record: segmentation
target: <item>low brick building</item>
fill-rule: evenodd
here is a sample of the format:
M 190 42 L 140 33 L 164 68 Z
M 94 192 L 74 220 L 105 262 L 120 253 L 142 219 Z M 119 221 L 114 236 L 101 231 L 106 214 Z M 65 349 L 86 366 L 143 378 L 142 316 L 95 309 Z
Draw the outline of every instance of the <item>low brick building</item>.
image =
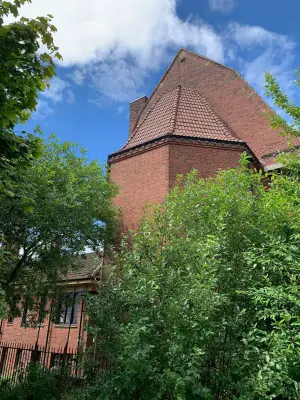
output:
M 85 297 L 86 293 L 95 293 L 97 289 L 97 284 L 101 277 L 103 262 L 103 255 L 99 255 L 95 253 L 90 253 L 79 257 L 76 268 L 65 277 L 61 282 L 63 296 L 62 300 L 49 298 L 45 300 L 41 307 L 41 313 L 47 316 L 39 319 L 38 311 L 32 311 L 25 308 L 22 312 L 22 316 L 11 319 L 3 319 L 0 323 L 0 345 L 5 348 L 12 346 L 35 346 L 54 353 L 62 351 L 66 347 L 74 353 L 88 339 L 85 329 L 85 325 L 87 322 L 85 311 Z M 3 362 L 4 354 L 0 355 L 0 374 Z M 31 315 L 35 322 L 34 327 L 31 327 Z

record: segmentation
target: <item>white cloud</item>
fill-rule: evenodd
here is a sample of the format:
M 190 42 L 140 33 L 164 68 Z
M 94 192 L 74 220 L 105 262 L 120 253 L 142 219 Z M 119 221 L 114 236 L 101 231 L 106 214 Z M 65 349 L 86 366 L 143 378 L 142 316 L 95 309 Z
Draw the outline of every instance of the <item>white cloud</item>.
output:
M 32 119 L 36 120 L 39 119 L 44 119 L 46 118 L 54 113 L 54 109 L 50 106 L 48 101 L 41 99 L 39 99 L 36 110 L 32 115 Z
M 228 35 L 238 43 L 241 47 L 250 49 L 253 46 L 257 46 L 264 47 L 273 46 L 280 47 L 282 50 L 289 51 L 293 50 L 296 44 L 287 37 L 287 36 L 275 33 L 258 26 L 241 25 L 237 23 L 231 23 L 228 27 Z
M 221 61 L 223 57 L 222 42 L 213 29 L 200 22 L 192 22 L 182 21 L 176 14 L 176 0 L 84 0 L 51 0 L 51 2 L 33 0 L 31 4 L 26 4 L 22 9 L 22 15 L 33 17 L 50 13 L 54 16 L 54 23 L 58 30 L 55 35 L 55 39 L 63 56 L 65 65 L 84 64 L 88 62 L 98 60 L 102 61 L 113 52 L 121 57 L 128 53 L 137 57 L 145 63 L 152 61 L 152 57 L 157 49 L 182 45 L 195 47 L 206 55 Z
M 230 11 L 234 8 L 235 4 L 235 0 L 208 0 L 209 4 L 209 5 L 213 11 L 225 12 L 229 12 Z
M 44 119 L 54 113 L 56 104 L 64 100 L 71 104 L 75 102 L 75 97 L 73 93 L 69 88 L 70 86 L 69 82 L 65 81 L 58 77 L 53 77 L 50 82 L 50 87 L 43 92 L 41 92 L 36 111 L 32 116 L 33 119 Z
M 262 27 L 236 24 L 238 23 L 229 24 L 226 37 L 228 41 L 228 47 L 229 53 L 232 54 L 232 49 L 235 48 L 235 54 L 242 54 L 237 57 L 241 71 L 246 80 L 262 95 L 264 95 L 265 73 L 268 70 L 276 77 L 283 90 L 292 98 L 294 94 L 293 75 L 293 62 L 295 57 L 293 51 L 296 45 L 293 41 L 286 36 L 273 32 L 268 31 Z M 254 58 L 252 54 L 255 54 Z
M 195 21 L 183 21 L 176 15 L 176 5 L 179 0 L 84 0 L 51 0 L 51 2 L 33 0 L 31 4 L 24 5 L 22 9 L 22 15 L 30 17 L 51 13 L 54 17 L 53 22 L 56 26 L 55 41 L 58 46 L 63 57 L 63 66 L 71 66 L 76 68 L 73 74 L 68 76 L 78 85 L 85 83 L 95 86 L 96 92 L 97 99 L 120 102 L 130 100 L 136 96 L 143 77 L 155 69 L 159 69 L 169 56 L 169 50 L 181 47 L 188 47 L 206 56 L 222 62 L 224 57 L 222 39 L 211 26 L 199 20 Z
M 74 104 L 75 102 L 75 95 L 73 91 L 71 90 L 67 90 L 66 95 L 66 100 L 68 104 Z
M 104 63 L 93 64 L 86 69 L 86 73 L 89 77 L 89 81 L 95 90 L 95 94 L 92 101 L 99 106 L 112 103 L 126 103 L 132 101 L 135 97 L 140 95 L 139 90 L 143 85 L 143 81 L 145 72 L 138 67 L 124 60 L 116 60 L 112 57 Z
M 293 81 L 294 80 L 292 66 L 294 58 L 293 54 L 286 54 L 279 47 L 275 50 L 272 48 L 267 48 L 257 57 L 251 61 L 246 61 L 242 69 L 245 79 L 263 94 L 265 82 L 265 73 L 267 70 L 278 79 L 278 81 L 283 90 L 290 96 L 292 96 L 294 88 Z
M 50 87 L 48 89 L 41 93 L 42 96 L 52 100 L 54 102 L 58 102 L 62 101 L 65 89 L 70 85 L 69 83 L 63 80 L 58 77 L 53 77 L 50 83 Z
M 82 70 L 76 69 L 75 69 L 71 72 L 73 73 L 68 74 L 68 77 L 76 84 L 80 86 L 82 86 L 85 80 L 85 75 Z
M 55 42 L 59 47 L 64 59 L 62 66 L 73 68 L 67 77 L 77 85 L 90 87 L 90 101 L 100 106 L 113 104 L 119 107 L 142 94 L 144 81 L 153 71 L 157 71 L 171 59 L 170 50 L 187 47 L 205 56 L 221 62 L 240 63 L 240 69 L 247 80 L 263 94 L 264 72 L 268 69 L 277 76 L 285 89 L 291 89 L 291 68 L 295 43 L 285 36 L 268 31 L 261 27 L 230 23 L 225 30 L 219 33 L 211 26 L 200 20 L 181 20 L 176 12 L 176 6 L 179 0 L 86 0 L 52 0 L 48 2 L 40 0 L 32 0 L 31 4 L 24 5 L 22 14 L 31 17 L 51 13 L 58 30 L 55 34 Z M 74 98 L 70 83 L 58 79 L 53 81 L 50 90 L 43 94 L 43 98 L 57 103 L 63 99 L 72 102 Z M 235 5 L 235 0 L 208 0 L 213 11 L 229 12 Z

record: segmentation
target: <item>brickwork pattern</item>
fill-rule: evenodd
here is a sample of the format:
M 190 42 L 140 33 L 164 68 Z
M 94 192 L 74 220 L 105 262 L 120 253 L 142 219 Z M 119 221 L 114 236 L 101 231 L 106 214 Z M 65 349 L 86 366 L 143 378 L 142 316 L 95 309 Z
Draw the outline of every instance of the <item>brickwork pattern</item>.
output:
M 220 147 L 211 145 L 207 146 L 203 145 L 178 144 L 174 143 L 169 145 L 169 187 L 172 188 L 175 184 L 177 175 L 180 174 L 186 175 L 193 169 L 197 169 L 200 177 L 205 178 L 214 176 L 219 169 L 233 168 L 237 166 L 242 152 L 243 150 L 238 148 Z
M 140 219 L 143 214 L 144 207 L 147 203 L 156 204 L 162 202 L 169 191 L 175 185 L 177 174 L 186 174 L 193 169 L 198 169 L 200 177 L 207 177 L 214 176 L 219 169 L 223 168 L 236 167 L 243 149 L 242 147 L 232 147 L 220 146 L 213 144 L 197 144 L 169 143 L 155 148 L 149 149 L 141 153 L 121 159 L 111 164 L 110 178 L 120 187 L 119 195 L 115 198 L 115 205 L 120 208 L 122 213 L 122 224 L 121 231 L 126 232 L 130 229 L 138 229 Z
M 227 127 L 217 116 L 213 111 L 205 99 L 200 95 L 198 91 L 187 87 L 177 86 L 174 90 L 162 94 L 148 111 L 143 118 L 140 119 L 129 139 L 126 144 L 122 149 L 122 151 L 163 136 L 167 134 L 177 136 L 183 136 L 197 138 L 201 138 L 230 141 L 233 142 L 240 142 L 240 140 L 233 136 Z
M 287 140 L 279 135 L 270 126 L 268 119 L 266 118 L 265 111 L 273 112 L 268 106 L 254 90 L 241 76 L 231 69 L 189 52 L 182 50 L 175 59 L 152 95 L 149 99 L 146 106 L 141 113 L 139 120 L 143 119 L 145 115 L 148 111 L 162 94 L 176 89 L 179 84 L 185 87 L 189 87 L 198 91 L 208 102 L 214 112 L 221 119 L 236 138 L 246 142 L 255 155 L 261 160 L 265 154 L 287 148 Z M 264 163 L 268 165 L 268 159 L 263 159 Z M 300 144 L 299 139 L 295 144 Z
M 122 230 L 137 229 L 139 220 L 143 212 L 143 208 L 148 202 L 156 204 L 164 200 L 169 188 L 169 155 L 168 146 L 166 145 L 136 155 L 131 157 L 125 158 L 111 165 L 110 178 L 119 186 L 120 190 L 119 194 L 115 197 L 115 203 L 117 207 L 121 208 L 122 216 Z
M 40 328 L 24 327 L 22 325 L 22 318 L 20 317 L 15 318 L 11 324 L 7 320 L 3 320 L 2 325 L 2 329 L 1 342 L 11 342 L 31 344 L 34 345 L 38 338 L 38 345 L 45 346 L 47 341 L 47 334 L 49 329 L 48 340 L 48 347 L 64 347 L 68 338 L 68 340 L 69 347 L 74 349 L 77 348 L 79 337 L 82 341 L 86 339 L 86 333 L 84 330 L 85 317 L 83 312 L 82 318 L 82 322 L 80 325 L 80 320 L 82 303 L 79 304 L 77 318 L 77 323 L 71 326 L 70 329 L 69 340 L 68 337 L 69 329 L 69 325 L 63 325 L 55 324 L 51 320 L 49 324 L 49 316 L 46 317 Z M 50 309 L 50 304 L 47 305 L 48 309 Z

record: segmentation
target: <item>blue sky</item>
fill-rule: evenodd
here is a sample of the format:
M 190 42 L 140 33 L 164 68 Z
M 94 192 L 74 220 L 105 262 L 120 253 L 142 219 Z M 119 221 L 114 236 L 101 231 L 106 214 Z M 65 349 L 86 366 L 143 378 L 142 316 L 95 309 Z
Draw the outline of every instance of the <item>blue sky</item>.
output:
M 300 10 L 299 0 L 119 0 L 32 0 L 32 4 L 23 8 L 22 14 L 31 17 L 51 13 L 58 30 L 55 39 L 65 60 L 57 66 L 57 77 L 53 79 L 50 89 L 41 95 L 37 110 L 26 125 L 26 129 L 33 130 L 38 123 L 46 135 L 55 132 L 60 139 L 78 142 L 88 150 L 88 156 L 92 159 L 98 158 L 101 163 L 105 162 L 108 154 L 120 148 L 126 142 L 128 131 L 129 102 L 144 94 L 149 96 L 180 47 L 184 47 L 223 63 L 238 70 L 261 95 L 264 91 L 264 72 L 268 69 L 277 77 L 284 90 L 298 103 L 298 96 L 292 84 L 295 68 L 300 65 L 300 26 L 297 20 Z

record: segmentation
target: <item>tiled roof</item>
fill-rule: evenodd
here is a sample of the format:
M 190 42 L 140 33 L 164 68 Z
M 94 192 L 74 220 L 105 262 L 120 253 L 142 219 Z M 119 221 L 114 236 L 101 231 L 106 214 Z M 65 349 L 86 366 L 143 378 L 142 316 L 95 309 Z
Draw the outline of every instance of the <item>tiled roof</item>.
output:
M 274 112 L 268 105 L 244 79 L 238 72 L 214 61 L 185 49 L 181 49 L 142 108 L 137 117 L 136 125 L 124 147 L 110 156 L 114 157 L 129 149 L 144 144 L 154 139 L 171 134 L 184 136 L 192 138 L 206 138 L 212 140 L 218 139 L 238 142 L 247 146 L 262 165 L 266 166 L 266 154 L 273 153 L 284 150 L 287 146 L 287 139 L 271 128 L 269 119 L 265 115 Z M 182 85 L 177 108 L 176 102 L 178 91 L 178 85 Z M 300 139 L 296 139 L 292 141 L 296 145 L 300 145 Z M 174 124 L 174 109 L 176 111 Z
M 242 142 L 231 134 L 228 128 L 212 110 L 208 103 L 200 94 L 197 90 L 179 85 L 176 89 L 162 94 L 156 101 L 135 128 L 129 140 L 122 149 L 123 150 L 130 148 L 165 135 L 185 136 L 196 138 L 211 139 L 234 142 Z
M 83 254 L 78 257 L 76 264 L 63 280 L 77 280 L 92 279 L 96 277 L 102 264 L 103 266 L 103 255 L 98 254 L 94 252 L 92 253 Z

